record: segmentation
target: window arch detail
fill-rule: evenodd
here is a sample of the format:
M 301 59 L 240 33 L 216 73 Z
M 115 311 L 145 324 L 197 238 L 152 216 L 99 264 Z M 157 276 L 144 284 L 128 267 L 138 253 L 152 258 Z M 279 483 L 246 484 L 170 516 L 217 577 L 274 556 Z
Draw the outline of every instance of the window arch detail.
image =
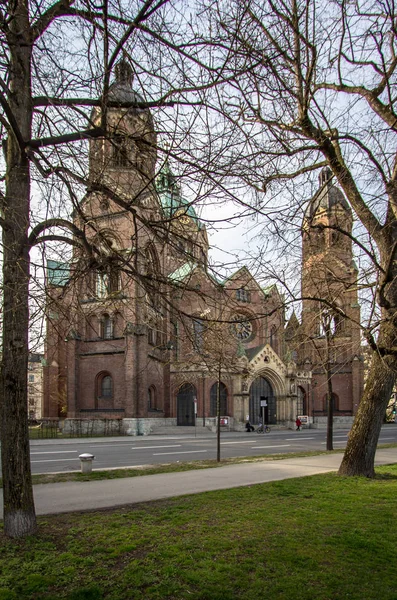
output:
M 97 375 L 96 380 L 95 408 L 100 408 L 98 404 L 103 404 L 107 407 L 113 402 L 114 392 L 113 378 L 109 372 L 103 371 Z

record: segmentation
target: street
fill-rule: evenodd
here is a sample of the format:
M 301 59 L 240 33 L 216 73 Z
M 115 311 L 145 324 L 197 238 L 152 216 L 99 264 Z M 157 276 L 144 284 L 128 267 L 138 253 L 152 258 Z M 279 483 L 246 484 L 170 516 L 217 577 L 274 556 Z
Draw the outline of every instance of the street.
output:
M 209 432 L 194 437 L 194 428 L 191 435 L 186 435 L 105 438 L 49 440 L 31 440 L 31 461 L 33 474 L 81 470 L 78 456 L 83 453 L 92 453 L 95 457 L 93 469 L 102 469 L 122 467 L 135 467 L 145 465 L 186 461 L 216 459 L 216 435 Z M 221 433 L 221 458 L 309 451 L 314 450 L 325 450 L 326 433 L 324 430 L 308 429 L 298 431 L 274 429 L 268 434 L 225 432 Z M 382 428 L 379 444 L 390 443 L 397 443 L 397 425 L 387 425 Z M 348 429 L 334 430 L 334 449 L 344 448 L 347 440 Z

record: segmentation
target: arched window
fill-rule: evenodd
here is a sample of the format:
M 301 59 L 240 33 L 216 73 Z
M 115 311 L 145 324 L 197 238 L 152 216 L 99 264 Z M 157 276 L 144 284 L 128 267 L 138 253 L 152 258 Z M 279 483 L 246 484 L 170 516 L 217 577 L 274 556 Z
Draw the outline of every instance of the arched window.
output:
M 148 410 L 151 411 L 162 411 L 163 408 L 161 394 L 159 398 L 156 388 L 153 384 L 148 389 Z
M 151 410 L 157 410 L 157 405 L 156 390 L 154 386 L 150 386 L 148 389 L 148 409 Z
M 102 339 L 112 339 L 113 337 L 113 321 L 111 317 L 107 314 L 104 314 L 102 318 L 101 325 L 101 330 L 102 328 L 101 335 Z
M 111 157 L 112 163 L 112 167 L 117 168 L 124 168 L 130 166 L 130 156 L 129 158 L 130 150 L 128 140 L 125 136 L 121 135 L 117 135 L 112 138 L 112 152 Z
M 196 351 L 200 353 L 202 352 L 203 348 L 205 328 L 204 320 L 198 318 L 194 318 L 193 320 L 194 346 Z
M 95 405 L 98 409 L 98 404 L 100 400 L 106 401 L 106 406 L 109 406 L 109 401 L 113 400 L 113 392 L 114 394 L 113 385 L 113 380 L 111 375 L 107 372 L 102 372 L 97 376 L 96 381 L 96 401 Z
M 224 416 L 228 414 L 227 409 L 227 389 L 225 385 L 221 381 L 219 388 L 220 411 L 220 415 Z M 217 416 L 217 406 L 218 386 L 218 382 L 212 385 L 210 392 L 210 416 L 213 417 Z
M 102 299 L 107 297 L 111 294 L 119 291 L 120 287 L 120 279 L 119 272 L 117 268 L 111 265 L 109 265 L 106 269 L 102 269 L 97 272 L 96 281 L 96 294 L 97 298 Z
M 110 375 L 107 375 L 102 378 L 101 385 L 101 397 L 104 398 L 112 398 L 113 394 L 113 384 L 112 379 Z

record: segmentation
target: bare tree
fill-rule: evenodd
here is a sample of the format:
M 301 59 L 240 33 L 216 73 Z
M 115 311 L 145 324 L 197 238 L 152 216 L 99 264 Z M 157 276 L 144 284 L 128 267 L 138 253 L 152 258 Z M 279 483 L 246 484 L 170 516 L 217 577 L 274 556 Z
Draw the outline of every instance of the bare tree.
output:
M 254 206 L 264 218 L 272 219 L 274 228 L 288 242 L 292 236 L 283 229 L 299 222 L 303 203 L 310 192 L 310 175 L 322 168 L 329 167 L 351 206 L 358 223 L 354 237 L 366 274 L 361 280 L 366 289 L 366 297 L 377 302 L 367 314 L 365 336 L 373 352 L 370 371 L 340 470 L 340 474 L 374 476 L 374 457 L 381 424 L 397 373 L 396 272 L 396 146 L 395 142 L 396 20 L 393 4 L 375 3 L 314 2 L 306 0 L 266 1 L 247 0 L 243 2 L 209 3 L 207 15 L 212 24 L 212 43 L 218 55 L 229 58 L 222 74 L 228 81 L 214 103 L 224 118 L 224 126 L 239 132 L 241 152 L 232 172 L 258 193 L 258 201 Z M 341 226 L 337 227 L 342 235 L 351 235 Z M 224 161 L 237 151 L 234 146 Z M 280 207 L 279 197 L 284 196 L 285 200 Z
M 5 533 L 13 538 L 35 532 L 36 523 L 31 481 L 27 413 L 27 373 L 29 318 L 29 279 L 38 268 L 41 255 L 33 253 L 35 248 L 53 249 L 62 244 L 78 247 L 78 269 L 101 268 L 105 272 L 109 260 L 122 258 L 109 255 L 105 240 L 95 240 L 95 227 L 85 217 L 80 205 L 80 199 L 85 190 L 90 194 L 102 193 L 138 220 L 134 206 L 138 190 L 120 193 L 99 176 L 87 178 L 87 141 L 110 139 L 121 161 L 125 158 L 114 134 L 114 124 L 108 114 L 112 107 L 140 110 L 162 107 L 162 132 L 174 135 L 175 147 L 195 125 L 188 125 L 184 106 L 196 104 L 191 95 L 194 78 L 204 88 L 212 82 L 205 82 L 206 65 L 200 58 L 200 47 L 190 43 L 195 37 L 190 28 L 181 26 L 187 21 L 179 9 L 161 0 L 147 0 L 143 3 L 106 1 L 99 7 L 88 0 L 60 0 L 52 4 L 44 1 L 16 0 L 4 3 L 0 12 L 1 56 L 0 73 L 0 123 L 4 153 L 0 222 L 3 233 L 3 344 L 1 378 L 1 430 Z M 139 87 L 145 89 L 146 100 L 138 94 L 114 98 L 111 92 L 112 71 L 121 58 L 129 64 Z M 152 136 L 142 142 L 148 155 L 156 151 L 156 139 Z M 194 160 L 185 160 L 186 169 L 193 171 Z M 155 228 L 146 217 L 141 217 L 157 236 Z M 133 261 L 128 267 L 131 277 L 135 274 Z M 174 117 L 169 113 L 175 101 L 177 105 Z M 163 223 L 161 235 L 166 235 L 168 223 Z M 72 221 L 66 216 L 73 208 L 75 217 Z M 120 81 L 128 75 L 125 70 L 119 73 Z M 145 186 L 153 186 L 147 176 Z

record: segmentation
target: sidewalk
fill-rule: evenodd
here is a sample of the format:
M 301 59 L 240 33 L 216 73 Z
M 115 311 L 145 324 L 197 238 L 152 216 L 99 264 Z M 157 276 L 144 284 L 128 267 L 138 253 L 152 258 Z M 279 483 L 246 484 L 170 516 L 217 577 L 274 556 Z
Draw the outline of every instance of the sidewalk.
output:
M 231 465 L 215 468 L 173 473 L 149 475 L 131 478 L 86 482 L 71 482 L 51 484 L 43 484 L 34 486 L 36 513 L 40 515 L 108 508 L 216 490 L 226 489 L 335 471 L 339 468 L 343 453 L 269 461 Z M 375 465 L 397 463 L 397 448 L 379 449 L 376 455 Z M 1 492 L 0 503 L 0 514 L 3 514 L 3 498 Z

